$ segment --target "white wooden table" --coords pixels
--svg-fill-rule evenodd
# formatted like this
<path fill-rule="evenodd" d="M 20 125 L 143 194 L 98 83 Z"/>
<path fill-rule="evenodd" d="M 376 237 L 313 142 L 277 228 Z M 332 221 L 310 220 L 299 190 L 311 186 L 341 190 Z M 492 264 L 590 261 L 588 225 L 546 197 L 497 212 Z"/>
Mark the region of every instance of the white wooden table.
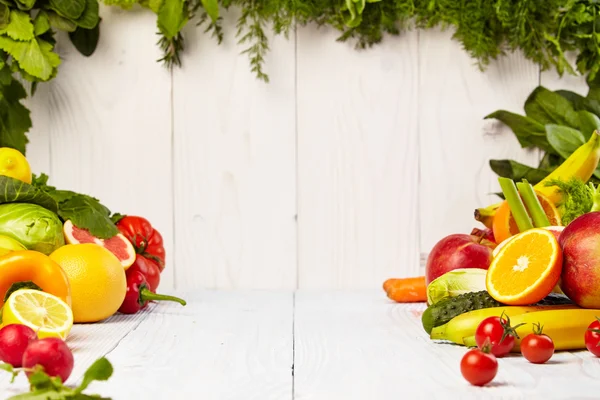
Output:
<path fill-rule="evenodd" d="M 390 302 L 381 290 L 344 292 L 302 291 L 295 292 L 225 291 L 199 291 L 191 293 L 176 293 L 190 302 L 184 307 L 164 302 L 134 316 L 118 315 L 103 323 L 75 326 L 67 342 L 75 353 L 76 365 L 68 384 L 77 384 L 88 365 L 105 354 L 116 370 L 108 382 L 93 383 L 88 390 L 117 400 L 140 399 L 240 400 L 299 399 L 306 400 L 499 398 L 506 399 L 596 399 L 600 397 L 600 361 L 587 352 L 557 353 L 546 365 L 533 365 L 518 356 L 501 359 L 498 376 L 487 388 L 470 387 L 459 372 L 460 358 L 465 351 L 463 347 L 431 342 L 421 326 L 420 317 L 424 305 L 403 305 Z M 7 373 L 0 376 L 0 391 L 3 399 L 27 389 L 27 381 L 22 377 L 10 386 Z"/>

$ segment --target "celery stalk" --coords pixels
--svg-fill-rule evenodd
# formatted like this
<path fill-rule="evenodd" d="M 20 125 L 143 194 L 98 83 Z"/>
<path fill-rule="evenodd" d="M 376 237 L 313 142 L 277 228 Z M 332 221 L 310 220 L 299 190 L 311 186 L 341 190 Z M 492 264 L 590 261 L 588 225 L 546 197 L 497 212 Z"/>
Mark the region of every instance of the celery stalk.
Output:
<path fill-rule="evenodd" d="M 545 212 L 542 207 L 540 202 L 531 184 L 529 184 L 527 180 L 523 180 L 523 181 L 516 184 L 517 188 L 534 223 L 535 227 L 545 227 L 551 225 L 549 220 Z"/>
<path fill-rule="evenodd" d="M 521 198 L 518 193 L 515 183 L 511 179 L 500 177 L 498 179 L 503 193 L 520 232 L 523 232 L 534 227 Z"/>

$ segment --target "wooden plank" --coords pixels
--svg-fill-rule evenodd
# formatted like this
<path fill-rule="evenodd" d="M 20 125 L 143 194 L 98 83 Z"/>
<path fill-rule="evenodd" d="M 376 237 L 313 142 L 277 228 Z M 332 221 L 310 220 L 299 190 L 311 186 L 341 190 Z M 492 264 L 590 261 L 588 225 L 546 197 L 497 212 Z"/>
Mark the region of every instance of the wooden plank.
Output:
<path fill-rule="evenodd" d="M 485 72 L 479 71 L 470 57 L 456 41 L 451 40 L 451 31 L 428 30 L 420 33 L 419 56 L 419 97 L 420 187 L 421 251 L 426 255 L 438 240 L 451 233 L 469 233 L 473 227 L 481 225 L 472 217 L 476 208 L 493 204 L 500 199 L 491 193 L 499 191 L 497 177 L 489 167 L 489 159 L 513 159 L 531 165 L 537 165 L 539 155 L 537 151 L 526 151 L 522 149 L 511 131 L 498 121 L 483 119 L 486 115 L 499 109 L 522 113 L 525 99 L 539 83 L 539 68 L 519 54 L 510 54 L 491 63 Z"/>
<path fill-rule="evenodd" d="M 36 92 L 33 98 L 29 98 L 22 103 L 30 110 L 30 116 L 32 120 L 32 128 L 27 134 L 29 142 L 26 148 L 26 156 L 32 168 L 32 172 L 36 174 L 45 173 L 49 173 L 51 167 L 50 154 L 50 136 L 47 124 L 50 119 L 50 109 L 49 105 L 51 96 L 51 86 L 40 83 Z M 26 89 L 30 94 L 30 87 L 27 83 Z"/>
<path fill-rule="evenodd" d="M 167 254 L 167 267 L 162 276 L 161 289 L 173 286 L 172 202 L 170 73 L 155 61 L 161 56 L 156 44 L 156 17 L 154 13 L 124 11 L 115 7 L 101 7 L 102 26 L 100 44 L 92 57 L 86 58 L 80 55 L 65 35 L 59 36 L 58 51 L 63 60 L 57 78 L 46 85 L 50 93 L 32 98 L 36 131 L 50 137 L 50 167 L 47 171 L 50 176 L 50 183 L 58 187 L 95 195 L 113 211 L 145 216 L 164 236 Z"/>
<path fill-rule="evenodd" d="M 73 370 L 66 384 L 71 385 L 76 385 L 80 383 L 85 371 L 94 361 L 112 351 L 129 332 L 135 329 L 147 316 L 151 311 L 150 307 L 142 312 L 132 315 L 118 314 L 100 323 L 90 324 L 75 324 L 67 339 L 67 344 L 73 353 L 75 361 Z M 28 382 L 24 375 L 20 374 L 13 384 L 9 383 L 10 375 L 0 370 L 0 393 L 9 397 L 16 394 L 28 391 Z"/>
<path fill-rule="evenodd" d="M 547 364 L 535 366 L 516 354 L 499 360 L 499 372 L 493 383 L 483 388 L 471 387 L 460 374 L 460 361 L 466 350 L 464 347 L 430 341 L 421 324 L 420 317 L 425 308 L 423 304 L 405 305 L 389 302 L 381 291 L 343 292 L 313 292 L 301 290 L 296 294 L 295 313 L 295 398 L 304 400 L 417 398 L 436 399 L 458 398 L 463 399 L 555 399 L 566 398 L 591 399 L 600 389 L 600 365 L 597 359 L 587 351 L 556 353 Z"/>
<path fill-rule="evenodd" d="M 256 79 L 249 66 L 247 56 L 239 54 L 247 45 L 239 46 L 233 34 L 238 12 L 224 14 L 225 40 L 220 46 L 201 29 L 193 27 L 186 32 L 186 50 L 183 69 L 174 72 L 175 141 L 174 145 L 175 177 L 176 264 L 186 268 L 177 271 L 177 287 L 190 288 L 296 288 L 296 199 L 294 83 L 294 38 L 287 41 L 282 37 L 272 38 L 265 66 L 270 78 L 269 85 Z"/>
<path fill-rule="evenodd" d="M 545 71 L 541 72 L 540 77 L 540 84 L 545 87 L 551 90 L 570 90 L 585 96 L 589 89 L 585 80 L 585 77 L 578 74 L 574 75 L 565 72 L 561 78 L 555 69 Z M 573 65 L 575 64 L 573 56 L 569 59 Z"/>
<path fill-rule="evenodd" d="M 136 329 L 131 331 L 107 357 L 116 366 L 114 375 L 108 382 L 95 384 L 90 387 L 91 394 L 97 392 L 115 399 L 126 399 L 139 397 L 142 389 L 144 399 L 234 399 L 277 400 L 292 399 L 293 329 L 293 294 L 289 292 L 223 292 L 201 291 L 182 295 L 189 302 L 187 306 L 160 304 Z"/>
<path fill-rule="evenodd" d="M 417 97 L 417 33 L 408 33 L 399 38 L 386 40 L 380 45 L 366 51 L 356 51 L 351 45 L 334 41 L 339 34 L 330 30 L 309 27 L 298 30 L 298 134 L 299 288 L 361 288 L 379 286 L 387 277 L 412 275 L 418 271 L 419 259 Z"/>

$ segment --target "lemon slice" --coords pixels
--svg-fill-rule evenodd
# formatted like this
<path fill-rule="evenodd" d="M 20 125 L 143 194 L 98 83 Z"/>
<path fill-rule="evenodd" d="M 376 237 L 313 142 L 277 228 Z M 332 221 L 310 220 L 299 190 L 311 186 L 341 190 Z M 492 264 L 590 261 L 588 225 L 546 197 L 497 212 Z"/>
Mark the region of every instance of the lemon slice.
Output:
<path fill-rule="evenodd" d="M 2 321 L 3 325 L 14 324 L 20 324 L 28 326 L 38 333 L 38 338 L 51 337 L 57 337 L 64 340 L 68 336 L 73 324 L 73 314 L 71 308 L 61 299 L 51 294 L 37 290 L 29 289 L 20 289 L 11 294 L 4 306 L 2 316 Z"/>

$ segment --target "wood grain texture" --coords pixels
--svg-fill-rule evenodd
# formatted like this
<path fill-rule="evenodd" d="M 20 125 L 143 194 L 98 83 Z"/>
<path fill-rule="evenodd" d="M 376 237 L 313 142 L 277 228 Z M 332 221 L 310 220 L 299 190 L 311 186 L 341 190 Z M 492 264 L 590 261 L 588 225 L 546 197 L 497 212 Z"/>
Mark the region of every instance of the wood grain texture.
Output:
<path fill-rule="evenodd" d="M 497 176 L 489 167 L 489 159 L 513 159 L 531 165 L 537 165 L 539 155 L 537 151 L 527 151 L 521 148 L 512 132 L 497 120 L 484 120 L 485 116 L 499 109 L 522 113 L 525 99 L 538 84 L 539 68 L 519 54 L 510 54 L 492 63 L 485 72 L 478 71 L 472 60 L 456 41 L 451 40 L 451 32 L 432 31 L 420 32 L 419 59 L 419 101 L 420 197 L 421 251 L 426 255 L 439 239 L 451 233 L 469 233 L 473 227 L 481 225 L 472 217 L 476 207 L 484 207 L 499 201 L 498 197 L 491 194 L 499 191 Z"/>
<path fill-rule="evenodd" d="M 43 153 L 39 148 L 46 145 L 44 136 L 49 138 L 49 167 L 50 183 L 58 187 L 97 196 L 112 211 L 145 216 L 163 234 L 167 253 L 167 267 L 162 276 L 161 289 L 173 286 L 173 261 L 170 75 L 156 60 L 161 56 L 156 46 L 156 16 L 149 11 L 141 10 L 124 11 L 114 7 L 101 7 L 101 15 L 103 20 L 99 45 L 95 53 L 89 58 L 82 57 L 64 35 L 59 36 L 58 51 L 63 61 L 57 78 L 41 87 L 49 93 L 41 93 L 32 99 L 35 126 L 31 149 L 36 155 Z M 34 170 L 45 167 L 42 155 L 34 164 Z"/>
<path fill-rule="evenodd" d="M 237 40 L 232 34 L 238 15 L 233 11 L 224 15 L 225 32 L 230 32 L 220 46 L 208 35 L 193 27 L 186 31 L 187 49 L 182 69 L 175 71 L 173 84 L 175 129 L 174 157 L 175 167 L 176 264 L 181 267 L 177 272 L 176 282 L 178 287 L 193 288 L 296 288 L 296 184 L 294 86 L 294 41 L 281 37 L 271 38 L 271 49 L 266 61 L 269 85 L 256 79 L 249 66 L 247 56 L 239 54 L 247 45 L 236 45 Z"/>
<path fill-rule="evenodd" d="M 381 291 L 321 291 L 317 292 L 301 290 L 296 294 L 295 311 L 295 399 L 310 400 L 349 400 L 402 398 L 419 399 L 564 399 L 568 398 L 593 399 L 600 388 L 600 362 L 587 351 L 556 353 L 546 365 L 535 365 L 516 355 L 500 359 L 498 375 L 489 386 L 482 388 L 473 387 L 466 382 L 459 371 L 460 360 L 466 351 L 464 347 L 429 340 L 420 320 L 424 304 L 405 305 L 389 302 Z"/>
<path fill-rule="evenodd" d="M 134 330 L 130 332 L 107 357 L 116 367 L 114 377 L 107 383 L 94 384 L 90 389 L 115 399 L 134 399 L 141 395 L 147 400 L 180 399 L 235 400 L 239 399 L 256 400 L 279 400 L 292 399 L 292 381 L 293 347 L 292 343 L 293 297 L 292 292 L 224 292 L 199 291 L 192 293 L 180 293 L 190 303 L 185 307 L 173 304 L 161 304 Z"/>
<path fill-rule="evenodd" d="M 419 262 L 417 97 L 417 33 L 404 34 L 401 39 L 388 39 L 376 48 L 360 52 L 353 49 L 352 45 L 336 42 L 338 33 L 309 27 L 298 30 L 298 130 L 299 288 L 355 288 L 379 286 L 389 276 L 405 276 L 417 273 Z"/>

